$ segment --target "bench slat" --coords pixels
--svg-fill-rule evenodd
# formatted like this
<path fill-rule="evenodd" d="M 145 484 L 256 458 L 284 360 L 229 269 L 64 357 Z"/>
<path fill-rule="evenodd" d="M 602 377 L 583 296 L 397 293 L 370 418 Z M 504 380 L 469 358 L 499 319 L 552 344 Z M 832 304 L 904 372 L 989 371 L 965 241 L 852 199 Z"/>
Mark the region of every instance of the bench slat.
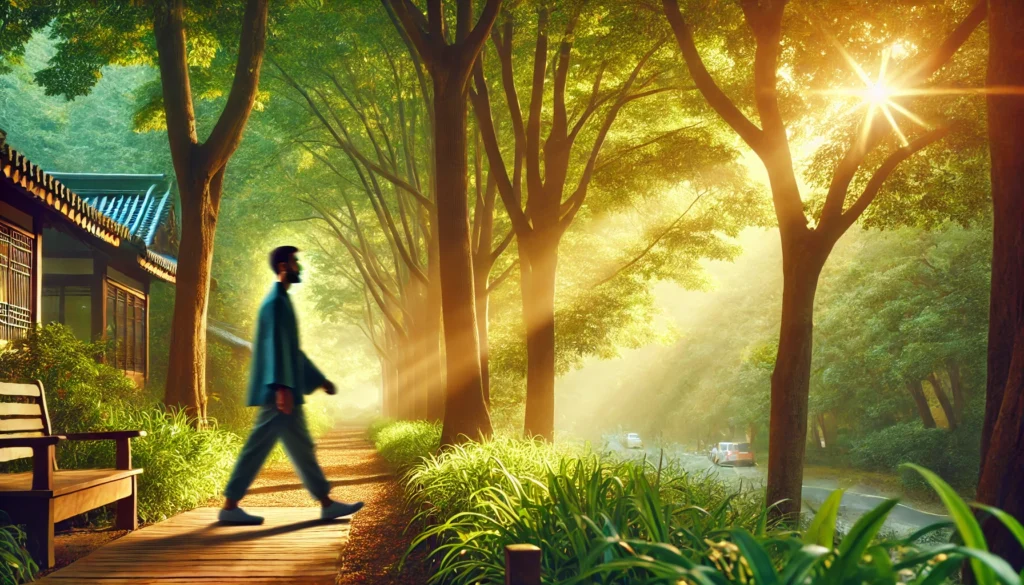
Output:
<path fill-rule="evenodd" d="M 40 393 L 39 387 L 34 384 L 24 384 L 16 383 L 0 382 L 0 395 L 17 396 L 27 396 L 38 397 Z"/>
<path fill-rule="evenodd" d="M 34 418 L 21 419 L 14 418 L 10 419 L 0 419 L 0 432 L 25 431 L 42 431 L 44 428 L 43 422 L 41 418 Z"/>
<path fill-rule="evenodd" d="M 0 403 L 0 417 L 21 416 L 29 416 L 42 417 L 42 410 L 40 405 L 36 403 L 27 404 L 17 403 Z"/>
<path fill-rule="evenodd" d="M 0 448 L 0 463 L 33 456 L 32 447 L 9 447 L 7 448 Z M 45 435 L 43 432 L 25 432 L 23 433 L 12 433 L 0 435 L 6 438 L 37 437 Z"/>

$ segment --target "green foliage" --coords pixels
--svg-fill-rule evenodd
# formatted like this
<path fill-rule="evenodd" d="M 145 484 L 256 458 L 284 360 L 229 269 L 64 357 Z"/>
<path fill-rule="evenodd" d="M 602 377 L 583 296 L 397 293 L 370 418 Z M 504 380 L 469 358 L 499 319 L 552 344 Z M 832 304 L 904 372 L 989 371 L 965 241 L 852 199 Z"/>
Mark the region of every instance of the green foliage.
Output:
<path fill-rule="evenodd" d="M 406 469 L 416 464 L 423 458 L 436 451 L 440 443 L 441 429 L 440 423 L 434 423 L 423 421 L 403 421 L 393 422 L 382 420 L 374 423 L 369 430 L 369 437 L 374 443 L 377 450 L 388 463 L 399 469 Z"/>
<path fill-rule="evenodd" d="M 11 524 L 10 517 L 4 512 L 0 510 L 0 583 L 14 585 L 31 582 L 38 568 L 31 556 L 26 549 L 27 536 L 20 526 Z"/>
<path fill-rule="evenodd" d="M 844 535 L 836 527 L 841 491 L 829 495 L 803 534 L 768 524 L 763 500 L 755 492 L 736 492 L 712 475 L 692 475 L 674 468 L 607 460 L 542 443 L 509 439 L 463 444 L 434 455 L 438 430 L 434 425 L 380 421 L 369 431 L 378 446 L 401 455 L 402 462 L 417 461 L 404 476 L 408 504 L 418 513 L 412 524 L 420 529 L 410 549 L 428 542 L 436 569 L 430 583 L 499 583 L 504 579 L 504 545 L 530 543 L 541 547 L 544 582 L 561 585 L 591 583 L 675 583 L 683 581 L 702 584 L 854 585 L 860 583 L 945 583 L 968 560 L 981 584 L 1019 585 L 1020 579 L 1004 560 L 988 552 L 977 519 L 953 488 L 934 473 L 915 465 L 903 466 L 907 472 L 920 475 L 945 504 L 957 530 L 949 542 L 937 536 L 949 525 L 941 522 L 903 538 L 892 538 L 879 531 L 897 502 L 889 499 L 859 518 Z M 978 507 L 1003 522 L 1024 545 L 1024 526 L 1000 510 Z"/>
<path fill-rule="evenodd" d="M 66 325 L 52 324 L 29 332 L 26 338 L 19 340 L 0 350 L 0 378 L 26 381 L 39 380 L 43 383 L 53 432 L 83 432 L 107 428 L 111 414 L 145 399 L 134 383 L 115 368 L 96 362 L 95 358 L 103 353 L 105 345 L 101 343 L 89 343 L 78 340 Z M 89 466 L 96 448 L 95 444 L 86 442 L 61 442 L 57 448 L 57 457 L 62 466 L 70 468 Z"/>
<path fill-rule="evenodd" d="M 145 396 L 119 371 L 94 361 L 94 356 L 102 352 L 103 345 L 79 341 L 64 325 L 52 324 L 35 331 L 0 352 L 0 372 L 7 378 L 43 381 L 54 433 L 114 430 L 145 430 L 148 436 L 132 440 L 133 466 L 146 469 L 139 479 L 139 515 L 143 522 L 154 522 L 199 505 L 216 495 L 226 482 L 242 442 L 235 433 L 219 429 L 198 431 L 183 412 L 167 412 L 160 406 L 147 406 Z M 64 441 L 58 444 L 57 461 L 63 469 L 89 468 L 114 468 L 115 446 L 113 441 Z M 15 468 L 29 465 L 26 460 L 12 463 Z"/>
<path fill-rule="evenodd" d="M 911 462 L 930 469 L 961 491 L 970 493 L 976 484 L 980 467 L 980 420 L 976 419 L 969 425 L 964 425 L 952 432 L 945 429 L 925 429 L 919 421 L 902 422 L 867 434 L 854 440 L 850 455 L 853 465 L 866 469 L 899 473 L 900 479 L 905 488 L 917 491 L 927 487 L 918 474 L 900 469 L 901 464 Z"/>
<path fill-rule="evenodd" d="M 126 409 L 111 416 L 109 424 L 110 429 L 139 429 L 147 431 L 147 437 L 132 440 L 133 465 L 146 470 L 139 478 L 139 517 L 144 522 L 156 522 L 203 504 L 222 490 L 232 470 L 242 442 L 239 436 L 228 431 L 217 429 L 197 431 L 183 411 L 168 412 L 158 406 L 150 409 Z M 109 465 L 113 463 L 113 450 L 109 454 Z"/>

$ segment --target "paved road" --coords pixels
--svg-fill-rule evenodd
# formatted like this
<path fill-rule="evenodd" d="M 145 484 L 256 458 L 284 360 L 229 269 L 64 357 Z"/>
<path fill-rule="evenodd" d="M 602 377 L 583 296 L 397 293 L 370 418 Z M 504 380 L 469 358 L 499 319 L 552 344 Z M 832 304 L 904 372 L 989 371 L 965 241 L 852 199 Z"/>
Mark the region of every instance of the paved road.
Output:
<path fill-rule="evenodd" d="M 717 467 L 707 457 L 682 450 L 666 448 L 665 457 L 674 461 L 691 473 L 718 473 L 720 478 L 737 487 L 761 487 L 765 480 L 766 466 L 744 467 Z M 839 517 L 840 528 L 849 529 L 857 519 L 887 499 L 884 495 L 870 493 L 870 486 L 854 486 L 845 492 L 841 502 Z M 883 528 L 898 534 L 908 534 L 926 526 L 946 520 L 946 516 L 923 511 L 901 503 L 892 510 Z M 829 478 L 805 478 L 802 494 L 804 509 L 808 511 L 815 509 L 838 487 L 838 482 Z M 618 449 L 612 445 L 611 450 L 627 458 L 640 459 L 646 456 L 648 461 L 657 462 L 661 451 L 653 448 L 646 451 Z"/>

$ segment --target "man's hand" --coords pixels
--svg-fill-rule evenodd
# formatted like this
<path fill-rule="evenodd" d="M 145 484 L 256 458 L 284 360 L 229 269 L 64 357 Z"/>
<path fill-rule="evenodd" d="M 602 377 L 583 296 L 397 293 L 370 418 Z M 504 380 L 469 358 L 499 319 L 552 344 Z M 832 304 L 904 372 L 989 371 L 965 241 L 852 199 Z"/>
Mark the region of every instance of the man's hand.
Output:
<path fill-rule="evenodd" d="M 294 396 L 291 390 L 285 387 L 280 386 L 276 388 L 276 406 L 279 411 L 287 415 L 291 415 L 294 409 Z"/>
<path fill-rule="evenodd" d="M 337 390 L 334 384 L 331 381 L 327 380 L 323 383 L 322 387 L 328 395 L 336 395 Z"/>

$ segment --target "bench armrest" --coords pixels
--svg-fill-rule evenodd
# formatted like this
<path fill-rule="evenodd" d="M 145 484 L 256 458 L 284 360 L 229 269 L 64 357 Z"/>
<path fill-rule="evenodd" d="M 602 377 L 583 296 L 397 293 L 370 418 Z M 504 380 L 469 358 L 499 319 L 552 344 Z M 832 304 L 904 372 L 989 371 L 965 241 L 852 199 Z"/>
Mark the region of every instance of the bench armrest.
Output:
<path fill-rule="evenodd" d="M 66 437 L 59 435 L 50 435 L 47 436 L 0 438 L 0 448 L 11 448 L 28 447 L 32 449 L 33 472 L 32 481 L 32 490 L 53 490 L 53 478 L 55 445 Z"/>
<path fill-rule="evenodd" d="M 73 441 L 106 440 L 128 439 L 139 437 L 145 437 L 147 433 L 143 430 L 126 430 L 124 431 L 108 431 L 77 433 L 66 433 L 62 435 L 66 440 Z"/>
<path fill-rule="evenodd" d="M 71 433 L 63 435 L 67 440 L 76 441 L 103 440 L 116 440 L 115 465 L 117 469 L 127 470 L 132 468 L 130 438 L 143 437 L 147 434 L 145 430 L 125 430 L 123 431 L 109 431 L 78 433 Z"/>
<path fill-rule="evenodd" d="M 55 445 L 60 441 L 67 438 L 63 435 L 51 435 L 47 436 L 25 437 L 0 438 L 0 448 L 28 447 L 32 448 L 43 447 L 51 445 Z"/>

